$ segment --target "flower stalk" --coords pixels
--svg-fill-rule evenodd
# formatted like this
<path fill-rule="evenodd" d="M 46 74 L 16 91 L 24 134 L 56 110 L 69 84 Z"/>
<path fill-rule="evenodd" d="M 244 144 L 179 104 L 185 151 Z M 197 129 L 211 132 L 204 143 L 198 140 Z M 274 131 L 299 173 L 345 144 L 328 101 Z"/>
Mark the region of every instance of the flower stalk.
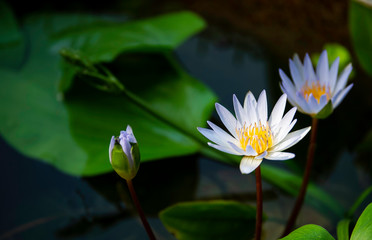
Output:
<path fill-rule="evenodd" d="M 109 156 L 110 162 L 113 168 L 118 175 L 122 178 L 126 180 L 133 202 L 136 208 L 141 220 L 150 240 L 154 240 L 156 239 L 148 222 L 145 216 L 136 194 L 132 181 L 132 180 L 136 175 L 139 169 L 140 161 L 140 156 L 139 147 L 136 139 L 133 132 L 132 128 L 128 125 L 125 131 L 121 131 L 119 137 L 112 136 L 109 147 Z"/>
<path fill-rule="evenodd" d="M 285 229 L 282 236 L 283 237 L 289 234 L 292 230 L 303 204 L 306 193 L 309 180 L 313 163 L 314 156 L 316 144 L 316 140 L 318 123 L 318 119 L 314 118 L 312 118 L 312 128 L 310 142 L 309 144 L 307 157 L 306 166 L 304 174 L 302 183 L 299 194 L 297 198 L 289 219 L 288 221 Z"/>
<path fill-rule="evenodd" d="M 141 220 L 144 227 L 150 240 L 156 240 L 155 236 L 146 218 L 139 201 L 136 194 L 132 181 L 133 180 L 127 180 L 127 184 L 132 198 L 134 204 L 136 208 Z"/>
<path fill-rule="evenodd" d="M 255 169 L 256 183 L 256 217 L 255 236 L 255 240 L 259 240 L 261 239 L 262 225 L 262 211 L 263 207 L 262 192 L 262 186 L 261 173 L 260 166 L 259 166 Z"/>

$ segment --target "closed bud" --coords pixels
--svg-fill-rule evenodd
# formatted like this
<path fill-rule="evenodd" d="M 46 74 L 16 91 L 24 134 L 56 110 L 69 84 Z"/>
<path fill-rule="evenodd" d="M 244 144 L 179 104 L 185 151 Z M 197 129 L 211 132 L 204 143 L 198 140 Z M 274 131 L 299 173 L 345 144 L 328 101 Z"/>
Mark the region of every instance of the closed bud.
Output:
<path fill-rule="evenodd" d="M 138 144 L 133 134 L 132 128 L 128 124 L 126 131 L 121 131 L 119 137 L 112 136 L 109 148 L 109 156 L 111 165 L 118 175 L 126 180 L 130 180 L 135 177 L 139 168 L 140 162 L 140 156 Z"/>

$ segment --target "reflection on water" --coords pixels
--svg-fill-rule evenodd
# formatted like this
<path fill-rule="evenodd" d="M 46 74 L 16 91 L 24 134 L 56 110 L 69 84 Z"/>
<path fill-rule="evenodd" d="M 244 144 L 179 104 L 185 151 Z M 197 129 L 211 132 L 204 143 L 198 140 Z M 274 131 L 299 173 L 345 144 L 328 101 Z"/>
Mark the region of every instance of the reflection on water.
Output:
<path fill-rule="evenodd" d="M 0 178 L 2 196 L 1 200 L 0 239 L 146 239 L 146 235 L 131 204 L 125 184 L 115 173 L 89 178 L 78 178 L 66 175 L 45 164 L 22 156 L 1 139 L 0 148 L 2 155 L 0 163 L 4 170 Z M 348 209 L 364 189 L 371 185 L 371 153 L 361 153 L 356 150 L 371 126 L 367 117 L 371 112 L 372 96 L 364 94 L 371 79 L 367 79 L 354 62 L 356 75 L 354 88 L 331 117 L 320 122 L 317 148 L 312 178 L 314 182 L 339 201 L 342 206 Z M 211 26 L 206 32 L 186 42 L 175 53 L 180 61 L 191 74 L 211 87 L 219 97 L 219 102 L 231 109 L 231 100 L 233 92 L 242 100 L 247 90 L 251 90 L 256 96 L 263 88 L 267 89 L 270 110 L 280 94 L 278 68 L 287 69 L 287 59 L 292 53 L 286 53 L 286 57 L 275 57 L 263 46 L 249 39 L 245 40 L 250 47 L 243 48 L 231 42 L 217 26 Z M 236 167 L 226 165 L 198 156 L 187 157 L 142 164 L 138 174 L 134 181 L 140 200 L 159 239 L 174 239 L 164 228 L 157 216 L 159 211 L 172 204 L 183 201 L 214 199 L 233 199 L 255 205 L 255 188 L 253 175 L 241 175 Z M 295 199 L 271 185 L 264 183 L 264 210 L 268 218 L 263 227 L 265 239 L 275 239 L 280 235 Z M 335 236 L 335 227 L 338 220 L 331 216 L 327 216 L 305 204 L 297 224 L 315 223 L 322 226 Z M 308 138 L 293 148 L 297 158 L 279 164 L 279 166 L 301 174 L 304 165 Z M 297 113 L 298 122 L 296 128 L 300 128 L 310 124 L 310 119 Z M 298 52 L 303 52 L 315 48 L 305 46 Z M 366 204 L 362 205 L 355 216 L 358 216 Z M 371 196 L 365 203 L 372 202 Z M 270 164 L 269 160 L 262 164 Z M 340 39 L 342 43 L 348 40 Z"/>

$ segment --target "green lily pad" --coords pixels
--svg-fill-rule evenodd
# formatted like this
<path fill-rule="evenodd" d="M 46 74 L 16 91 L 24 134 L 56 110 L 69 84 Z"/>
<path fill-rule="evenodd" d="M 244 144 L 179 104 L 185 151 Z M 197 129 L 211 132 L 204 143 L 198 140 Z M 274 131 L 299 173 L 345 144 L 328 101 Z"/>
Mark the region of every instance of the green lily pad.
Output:
<path fill-rule="evenodd" d="M 351 33 L 351 37 L 353 45 L 355 51 L 359 61 L 364 70 L 372 77 L 372 63 L 371 59 L 372 53 L 372 4 L 367 1 L 358 1 L 352 0 L 350 1 L 349 16 L 349 24 Z"/>
<path fill-rule="evenodd" d="M 213 93 L 199 82 L 172 65 L 161 77 L 154 76 L 139 84 L 148 85 L 147 89 L 133 91 L 152 107 L 161 109 L 163 115 L 168 119 L 176 121 L 181 128 L 176 128 L 153 116 L 124 96 L 100 92 L 80 82 L 74 83 L 72 90 L 64 95 L 60 94 L 58 87 L 62 75 L 61 58 L 58 52 L 63 47 L 71 47 L 80 41 L 85 43 L 84 51 L 94 57 L 94 61 L 110 60 L 126 49 L 133 51 L 147 50 L 152 47 L 154 52 L 159 51 L 158 57 L 163 55 L 164 48 L 172 49 L 204 26 L 204 22 L 193 13 L 183 12 L 135 23 L 141 30 L 135 39 L 147 38 L 144 48 L 113 47 L 121 42 L 116 38 L 110 43 L 109 38 L 113 38 L 114 28 L 119 32 L 121 24 L 115 22 L 110 30 L 112 34 L 105 38 L 109 23 L 104 23 L 105 27 L 99 25 L 91 24 L 92 20 L 83 21 L 83 26 L 87 27 L 87 38 L 79 25 L 72 27 L 73 23 L 79 22 L 73 14 L 69 22 L 69 16 L 39 16 L 30 18 L 24 25 L 29 37 L 28 56 L 22 68 L 18 71 L 6 68 L 0 70 L 0 101 L 4 103 L 0 107 L 0 132 L 5 139 L 22 153 L 36 159 L 40 159 L 67 173 L 78 175 L 93 175 L 107 172 L 112 170 L 108 160 L 108 147 L 111 136 L 116 135 L 129 124 L 132 126 L 140 146 L 142 161 L 151 160 L 194 153 L 200 149 L 200 144 L 191 136 L 184 133 L 189 129 L 204 125 L 212 110 L 215 97 Z M 90 42 L 96 51 L 90 51 L 87 42 Z M 131 81 L 129 74 L 125 81 Z M 123 37 L 128 37 L 123 33 Z"/>
<path fill-rule="evenodd" d="M 310 240 L 308 239 L 317 240 L 334 240 L 334 238 L 330 235 L 328 231 L 321 227 L 317 225 L 310 224 L 301 227 L 297 229 L 292 232 L 287 236 L 283 238 L 280 239 L 283 240 Z"/>
<path fill-rule="evenodd" d="M 180 203 L 172 206 L 164 210 L 160 213 L 160 218 L 166 228 L 180 240 L 206 240 L 211 239 L 215 240 L 232 239 L 236 240 L 243 239 L 250 239 L 254 236 L 255 226 L 255 216 L 256 212 L 255 208 L 233 201 L 207 201 L 203 202 L 196 202 Z"/>
<path fill-rule="evenodd" d="M 363 239 L 372 239 L 372 204 L 370 203 L 363 212 L 359 218 L 353 231 L 350 239 L 352 240 Z"/>

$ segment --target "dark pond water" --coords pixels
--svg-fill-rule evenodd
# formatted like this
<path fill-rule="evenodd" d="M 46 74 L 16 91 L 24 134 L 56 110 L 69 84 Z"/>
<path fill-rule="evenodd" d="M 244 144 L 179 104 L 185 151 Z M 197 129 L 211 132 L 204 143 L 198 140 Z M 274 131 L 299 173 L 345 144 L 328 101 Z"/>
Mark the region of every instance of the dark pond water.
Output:
<path fill-rule="evenodd" d="M 0 189 L 2 196 L 0 202 L 0 239 L 146 239 L 146 235 L 132 205 L 124 182 L 114 173 L 88 178 L 79 178 L 66 175 L 44 163 L 22 156 L 1 138 L 0 144 L 2 173 L 0 177 Z M 295 52 L 282 53 L 282 46 L 270 46 L 270 41 L 250 26 L 243 33 L 238 31 L 240 25 L 221 13 L 219 21 L 215 20 L 216 16 L 203 10 L 205 7 L 187 3 L 173 5 L 163 1 L 161 7 L 153 12 L 162 12 L 187 7 L 201 12 L 210 22 L 206 31 L 191 39 L 177 49 L 175 53 L 183 65 L 192 75 L 212 88 L 220 98 L 219 102 L 232 110 L 232 94 L 236 94 L 241 100 L 249 89 L 257 96 L 263 88 L 267 90 L 270 110 L 281 94 L 278 84 L 279 79 L 278 67 L 288 72 L 287 58 Z M 350 207 L 362 191 L 371 185 L 371 153 L 367 150 L 360 150 L 360 146 L 371 126 L 370 121 L 372 101 L 370 78 L 366 77 L 354 60 L 354 88 L 330 118 L 321 121 L 319 126 L 318 143 L 312 177 L 313 182 L 337 199 L 346 210 Z M 163 226 L 158 217 L 158 212 L 166 207 L 178 202 L 211 199 L 233 199 L 255 205 L 255 185 L 254 175 L 241 175 L 237 167 L 226 165 L 197 155 L 142 164 L 134 183 L 146 214 L 159 239 L 174 239 Z M 295 198 L 264 182 L 264 210 L 269 218 L 263 225 L 264 239 L 277 239 L 280 235 Z M 298 226 L 310 223 L 321 225 L 334 235 L 338 219 L 333 216 L 329 216 L 305 204 L 298 220 Z M 308 140 L 308 136 L 299 144 L 290 150 L 297 155 L 295 159 L 285 162 L 276 163 L 264 160 L 263 164 L 272 164 L 302 174 Z M 297 113 L 298 122 L 296 128 L 310 125 L 310 118 Z M 316 49 L 316 45 L 303 40 L 300 52 Z M 332 32 L 336 36 L 344 36 L 339 41 L 347 46 L 354 57 L 348 36 Z M 357 212 L 356 217 L 372 199 L 370 196 Z M 321 45 L 335 39 L 325 36 Z M 312 27 L 310 23 L 303 27 Z M 322 51 L 319 45 L 317 51 Z M 286 50 L 291 46 L 284 46 Z"/>

